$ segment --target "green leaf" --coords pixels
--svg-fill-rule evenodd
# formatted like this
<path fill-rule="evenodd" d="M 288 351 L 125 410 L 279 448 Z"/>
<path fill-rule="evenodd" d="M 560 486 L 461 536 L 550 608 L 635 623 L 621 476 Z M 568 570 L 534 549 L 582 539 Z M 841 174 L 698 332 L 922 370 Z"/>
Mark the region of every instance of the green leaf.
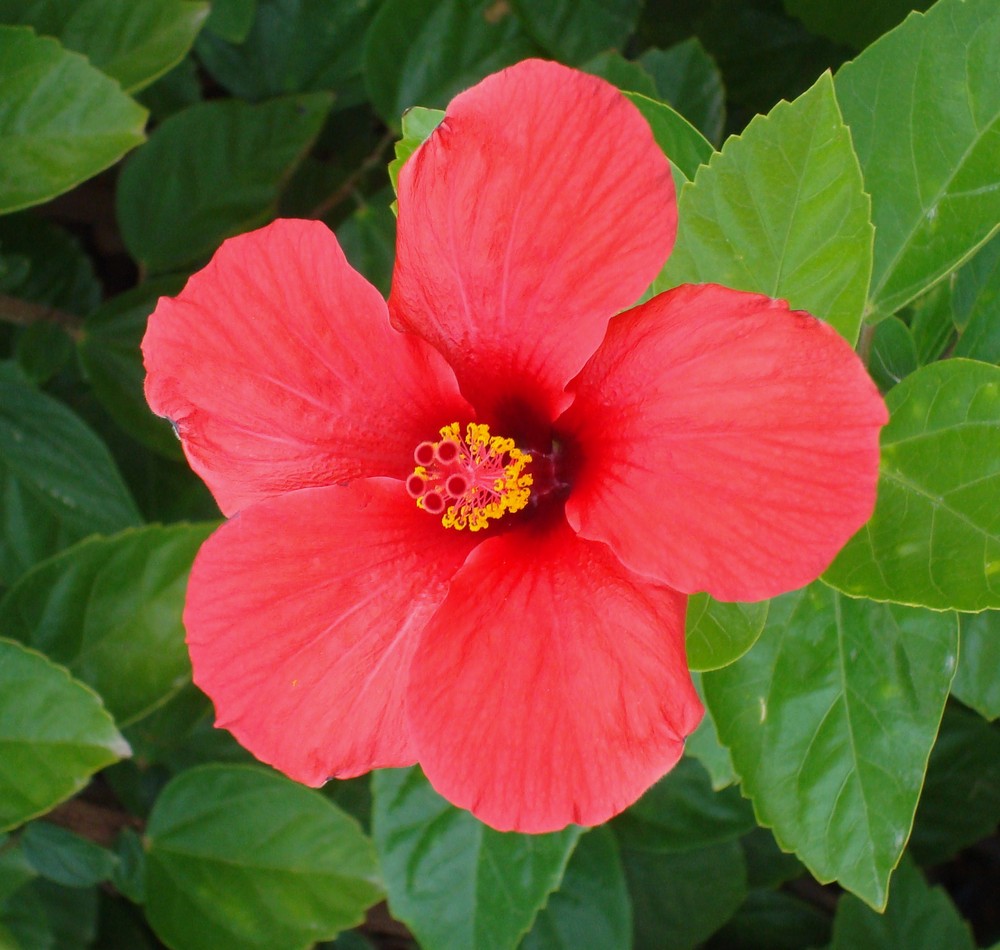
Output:
<path fill-rule="evenodd" d="M 42 385 L 58 373 L 67 363 L 73 355 L 73 345 L 70 338 L 62 327 L 53 323 L 39 322 L 24 327 L 17 335 L 14 348 L 14 357 L 26 377 L 35 385 Z"/>
<path fill-rule="evenodd" d="M 768 602 L 746 603 L 726 603 L 715 600 L 705 593 L 693 595 L 689 600 L 686 621 L 686 648 L 689 667 L 696 671 L 717 669 L 735 661 L 753 646 L 763 629 L 768 611 Z"/>
<path fill-rule="evenodd" d="M 157 125 L 170 116 L 201 101 L 203 97 L 198 67 L 193 57 L 189 55 L 169 71 L 144 90 L 138 98 L 143 105 L 150 110 L 151 116 Z"/>
<path fill-rule="evenodd" d="M 133 438 L 167 458 L 180 459 L 183 455 L 178 439 L 169 423 L 150 412 L 143 390 L 145 376 L 140 345 L 149 316 L 161 295 L 174 295 L 182 289 L 183 279 L 172 277 L 148 281 L 106 302 L 85 320 L 82 336 L 78 339 L 78 351 L 82 367 L 96 397 L 118 425 Z"/>
<path fill-rule="evenodd" d="M 364 276 L 388 298 L 395 258 L 395 218 L 390 206 L 390 192 L 386 189 L 361 206 L 337 228 L 336 235 L 350 264 Z"/>
<path fill-rule="evenodd" d="M 805 868 L 795 855 L 782 850 L 776 842 L 770 829 L 757 826 L 743 836 L 740 841 L 747 865 L 748 885 L 752 888 L 773 888 L 788 880 L 800 877 L 807 873 Z"/>
<path fill-rule="evenodd" d="M 365 98 L 362 64 L 365 35 L 378 8 L 377 0 L 355 0 L 349 3 L 331 3 L 327 0 L 258 0 L 255 17 L 245 39 L 230 42 L 208 33 L 197 44 L 200 58 L 212 76 L 236 96 L 254 101 L 292 93 L 328 90 L 335 92 L 334 108 L 339 109 L 358 104 Z"/>
<path fill-rule="evenodd" d="M 190 49 L 209 12 L 208 3 L 185 0 L 130 0 L 129 4 L 114 0 L 79 0 L 70 4 L 63 0 L 0 0 L 0 13 L 6 21 L 34 25 L 39 32 L 55 36 L 66 48 L 84 54 L 93 65 L 120 83 L 126 92 L 134 92 L 144 87 L 178 63 Z"/>
<path fill-rule="evenodd" d="M 204 28 L 233 43 L 239 43 L 246 39 L 254 19 L 258 0 L 211 0 L 211 11 Z"/>
<path fill-rule="evenodd" d="M 99 304 L 102 290 L 91 260 L 77 238 L 64 229 L 54 225 L 32 213 L 25 212 L 0 218 L 0 252 L 24 262 L 19 274 L 9 276 L 4 283 L 4 292 L 13 296 L 83 316 Z"/>
<path fill-rule="evenodd" d="M 816 906 L 783 891 L 753 889 L 735 914 L 714 936 L 709 945 L 713 950 L 801 950 L 805 947 L 811 948 L 826 947 L 831 937 L 831 922 L 828 914 Z"/>
<path fill-rule="evenodd" d="M 49 200 L 112 165 L 129 150 L 142 142 L 147 112 L 120 90 L 118 84 L 88 63 L 84 56 L 68 51 L 53 39 L 35 36 L 30 28 L 0 26 L 0 175 L 0 215 Z"/>
<path fill-rule="evenodd" d="M 414 106 L 403 113 L 401 122 L 402 134 L 400 139 L 396 141 L 394 148 L 395 157 L 388 167 L 388 173 L 394 193 L 398 195 L 398 179 L 401 168 L 418 147 L 426 140 L 443 119 L 446 114 L 443 110 Z M 392 202 L 392 213 L 396 214 L 396 203 Z"/>
<path fill-rule="evenodd" d="M 30 937 L 24 945 L 26 950 L 84 950 L 93 946 L 97 933 L 98 896 L 96 887 L 81 888 L 61 886 L 44 879 L 38 879 L 28 886 L 33 915 L 36 919 L 29 925 L 29 932 L 36 932 L 40 921 L 46 935 L 44 943 L 34 942 Z M 10 900 L 13 905 L 20 905 L 23 892 Z"/>
<path fill-rule="evenodd" d="M 67 545 L 93 533 L 113 533 L 140 522 L 138 512 L 105 446 L 77 416 L 57 401 L 27 385 L 8 370 L 0 373 L 0 496 L 4 499 L 0 524 L 0 582 L 9 584 L 29 567 Z"/>
<path fill-rule="evenodd" d="M 123 239 L 131 254 L 152 272 L 161 273 L 197 263 L 209 255 L 223 239 L 262 224 L 272 216 L 282 187 L 319 133 L 332 101 L 328 92 L 279 98 L 253 105 L 234 100 L 218 100 L 197 104 L 171 117 L 155 130 L 147 145 L 126 163 L 118 182 L 117 207 Z"/>
<path fill-rule="evenodd" d="M 836 74 L 836 92 L 864 173 L 865 187 L 872 197 L 872 218 L 876 229 L 870 307 L 891 314 L 954 269 L 991 235 L 1000 219 L 1000 83 L 996 83 L 996 51 L 1000 46 L 1000 9 L 993 0 L 940 0 L 926 14 L 912 13 L 903 24 L 876 42 Z"/>
<path fill-rule="evenodd" d="M 613 52 L 603 52 L 579 66 L 581 70 L 604 79 L 623 91 L 638 93 L 655 100 L 657 96 L 656 84 L 640 63 L 626 59 L 621 54 Z"/>
<path fill-rule="evenodd" d="M 0 630 L 41 651 L 99 692 L 117 722 L 123 726 L 144 716 L 169 699 L 190 679 L 190 668 L 181 620 L 188 573 L 196 552 L 215 525 L 180 525 L 136 528 L 110 538 L 91 538 L 40 564 L 20 578 L 0 602 Z"/>
<path fill-rule="evenodd" d="M 99 883 L 109 878 L 116 863 L 116 858 L 112 852 L 63 828 L 45 821 L 35 821 L 27 825 L 21 837 L 21 844 L 26 858 L 40 875 L 55 883 L 70 887 L 84 887 Z"/>
<path fill-rule="evenodd" d="M 897 950 L 904 947 L 908 950 L 973 950 L 976 946 L 968 925 L 961 917 L 943 889 L 929 887 L 919 870 L 908 860 L 901 863 L 894 877 L 891 896 L 883 914 L 874 912 L 860 901 L 848 895 L 838 902 L 830 950 Z"/>
<path fill-rule="evenodd" d="M 46 812 L 84 787 L 94 772 L 130 754 L 128 746 L 96 694 L 40 654 L 12 641 L 0 638 L 0 831 L 14 827 Z"/>
<path fill-rule="evenodd" d="M 942 355 L 954 337 L 955 327 L 951 302 L 951 287 L 947 281 L 937 284 L 913 302 L 904 310 L 915 345 L 918 363 L 922 365 L 932 362 Z"/>
<path fill-rule="evenodd" d="M 658 291 L 686 282 L 711 282 L 787 299 L 794 309 L 804 309 L 829 323 L 853 345 L 858 335 L 870 273 L 872 230 L 869 206 L 847 128 L 841 120 L 829 75 L 823 74 L 813 87 L 792 103 L 779 102 L 766 117 L 757 116 L 739 137 L 732 137 L 680 194 L 677 243 L 654 288 Z"/>
<path fill-rule="evenodd" d="M 19 842 L 8 835 L 0 832 L 0 903 L 27 883 L 37 877 L 37 873 L 33 866 L 27 861 Z"/>
<path fill-rule="evenodd" d="M 406 770 L 384 770 L 375 774 L 373 828 L 393 915 L 407 924 L 421 944 L 443 950 L 450 947 L 472 950 L 514 947 L 529 928 L 550 893 L 558 887 L 581 830 L 574 826 L 552 834 L 529 835 L 497 832 L 438 796 L 417 767 Z"/>
<path fill-rule="evenodd" d="M 72 337 L 78 330 L 70 315 L 83 315 L 95 307 L 100 300 L 102 289 L 91 260 L 76 237 L 29 211 L 0 217 L 0 259 L 0 265 L 7 264 L 0 278 L 0 319 L 10 315 L 17 324 L 17 311 L 25 300 L 61 312 L 51 321 L 38 321 L 15 331 L 13 354 L 26 376 L 35 383 L 45 382 L 63 368 L 73 355 Z"/>
<path fill-rule="evenodd" d="M 952 298 L 953 318 L 962 332 L 954 350 L 954 355 L 994 363 L 1000 363 L 1000 235 L 990 240 L 958 273 L 953 287 Z"/>
<path fill-rule="evenodd" d="M 114 863 L 112 870 L 112 882 L 117 890 L 133 902 L 139 904 L 145 903 L 145 891 L 146 857 L 141 838 L 132 828 L 124 827 L 115 840 Z"/>
<path fill-rule="evenodd" d="M 271 948 L 306 948 L 362 921 L 365 909 L 381 897 L 373 848 L 356 823 L 320 794 L 272 772 L 254 767 L 206 766 L 184 772 L 169 783 L 158 798 L 147 827 L 147 919 L 159 938 L 169 945 L 190 950 L 216 950 L 220 947 Z"/>
<path fill-rule="evenodd" d="M 994 720 L 1000 717 L 1000 677 L 996 674 L 1000 667 L 1000 611 L 984 611 L 977 614 L 963 614 L 960 618 L 961 643 L 958 668 L 952 686 L 952 694 L 987 719 Z"/>
<path fill-rule="evenodd" d="M 521 944 L 521 950 L 605 950 L 629 946 L 632 929 L 631 907 L 615 837 L 607 827 L 597 827 L 582 835 L 569 861 L 561 884 L 538 914 L 533 927 Z"/>
<path fill-rule="evenodd" d="M 364 73 L 371 101 L 378 114 L 393 128 L 399 128 L 400 117 L 406 109 L 416 105 L 443 108 L 456 93 L 472 85 L 487 75 L 534 54 L 536 49 L 507 5 L 493 0 L 384 0 L 368 32 L 364 53 Z"/>
<path fill-rule="evenodd" d="M 722 741 L 729 747 L 745 794 L 751 798 L 759 823 L 772 828 L 781 848 L 795 852 L 821 882 L 835 880 L 874 907 L 884 907 L 889 876 L 908 838 L 927 763 L 957 659 L 957 624 L 953 615 L 845 598 L 818 582 L 805 589 L 773 600 L 764 633 L 748 654 L 726 669 L 702 675 L 704 690 Z"/>
<path fill-rule="evenodd" d="M 822 579 L 848 594 L 944 609 L 976 611 L 1000 605 L 1000 506 L 996 505 L 1000 474 L 1000 367 L 952 358 L 920 369 L 893 389 L 885 399 L 892 415 L 881 436 L 882 458 L 875 511 L 870 521 L 849 541 Z"/>
<path fill-rule="evenodd" d="M 625 92 L 626 97 L 634 103 L 649 123 L 657 143 L 671 161 L 674 167 L 688 180 L 692 179 L 701 165 L 708 163 L 713 153 L 711 145 L 686 119 L 666 104 L 636 93 Z"/>
<path fill-rule="evenodd" d="M 512 7 L 526 30 L 536 42 L 560 61 L 570 64 L 577 64 L 609 48 L 621 49 L 633 31 L 642 7 L 642 0 L 550 0 L 544 4 L 529 0 L 512 0 Z"/>
<path fill-rule="evenodd" d="M 133 749 L 136 760 L 147 764 L 164 766 L 167 771 L 176 773 L 197 765 L 222 762 L 230 764 L 254 764 L 255 760 L 226 730 L 214 728 L 215 717 L 212 702 L 190 681 L 163 705 L 133 725 L 125 728 L 125 734 Z"/>
<path fill-rule="evenodd" d="M 879 322 L 873 329 L 869 370 L 873 378 L 884 393 L 896 385 L 918 368 L 918 360 L 915 342 L 908 326 L 897 317 L 891 316 Z"/>
<path fill-rule="evenodd" d="M 736 783 L 737 779 L 729 751 L 720 741 L 710 709 L 706 706 L 702 720 L 697 729 L 686 739 L 685 752 L 698 760 L 706 768 L 710 775 L 713 789 L 719 791 Z M 695 672 L 691 675 L 696 688 L 704 703 L 703 688 L 701 682 L 701 675 Z"/>
<path fill-rule="evenodd" d="M 0 946 L 5 950 L 55 950 L 55 940 L 52 928 L 47 918 L 45 905 L 37 893 L 35 887 L 29 884 L 10 897 L 0 902 Z"/>
<path fill-rule="evenodd" d="M 714 792 L 708 772 L 696 759 L 685 757 L 634 804 L 612 821 L 612 827 L 622 846 L 635 851 L 677 851 L 690 850 L 738 838 L 756 826 L 750 804 L 733 787 Z"/>
<path fill-rule="evenodd" d="M 962 849 L 990 836 L 1000 822 L 1000 731 L 969 710 L 952 703 L 946 710 L 930 760 L 925 785 L 916 816 L 910 850 L 921 864 L 934 865 L 948 861 Z"/>
<path fill-rule="evenodd" d="M 717 144 L 721 142 L 725 119 L 725 94 L 721 75 L 716 64 L 696 36 L 692 37 L 665 50 L 651 49 L 642 54 L 638 61 L 653 78 L 657 88 L 658 98 L 667 102 L 702 132 L 711 143 Z"/>
<path fill-rule="evenodd" d="M 622 849 L 622 858 L 633 906 L 634 950 L 661 950 L 664 946 L 674 950 L 693 950 L 730 918 L 746 897 L 746 868 L 738 841 L 729 841 L 701 849 L 679 852 L 645 852 Z"/>
<path fill-rule="evenodd" d="M 788 13 L 800 19 L 810 31 L 860 50 L 897 25 L 914 9 L 924 10 L 933 4 L 933 0 L 880 0 L 875 5 L 866 0 L 837 0 L 836 4 L 825 0 L 784 0 L 784 7 Z"/>

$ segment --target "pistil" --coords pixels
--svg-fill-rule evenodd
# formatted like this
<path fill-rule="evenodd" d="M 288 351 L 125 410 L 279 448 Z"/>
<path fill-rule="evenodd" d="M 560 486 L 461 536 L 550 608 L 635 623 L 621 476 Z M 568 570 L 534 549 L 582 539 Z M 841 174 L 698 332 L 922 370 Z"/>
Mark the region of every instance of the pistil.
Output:
<path fill-rule="evenodd" d="M 491 521 L 524 508 L 528 504 L 533 476 L 524 470 L 532 460 L 530 455 L 519 450 L 511 439 L 492 435 L 487 424 L 468 423 L 463 436 L 458 422 L 441 428 L 441 440 L 421 442 L 414 451 L 415 469 L 406 482 L 406 489 L 419 507 L 431 514 L 440 516 L 445 527 L 475 531 L 488 527 Z"/>

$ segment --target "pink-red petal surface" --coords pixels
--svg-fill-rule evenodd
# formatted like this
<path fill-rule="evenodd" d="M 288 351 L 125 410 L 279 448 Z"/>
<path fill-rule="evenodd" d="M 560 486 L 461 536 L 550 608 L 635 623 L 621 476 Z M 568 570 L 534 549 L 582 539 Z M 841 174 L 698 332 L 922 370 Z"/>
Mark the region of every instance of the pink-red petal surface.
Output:
<path fill-rule="evenodd" d="M 703 712 L 684 661 L 684 596 L 627 572 L 605 545 L 577 539 L 559 516 L 557 525 L 516 530 L 481 543 L 455 577 L 447 598 L 426 629 L 413 661 L 407 704 L 415 746 L 423 769 L 438 792 L 497 829 L 544 833 L 570 824 L 597 825 L 629 805 L 676 762 Z"/>
<path fill-rule="evenodd" d="M 708 285 L 679 287 L 612 321 L 606 341 L 572 386 L 577 398 L 561 424 L 581 449 L 582 460 L 567 507 L 567 517 L 583 536 L 606 541 L 627 565 L 687 593 L 706 590 L 718 599 L 744 601 L 766 598 L 811 582 L 827 567 L 839 549 L 870 516 L 874 503 L 879 460 L 879 429 L 888 420 L 884 404 L 859 358 L 828 325 L 767 297 Z"/>
<path fill-rule="evenodd" d="M 528 404 L 548 422 L 567 401 L 563 389 L 599 345 L 610 317 L 635 302 L 658 272 L 672 247 L 676 228 L 676 206 L 670 168 L 639 111 L 606 81 L 548 62 L 528 60 L 488 78 L 452 100 L 443 122 L 402 168 L 400 176 L 397 257 L 389 308 L 395 325 L 417 332 L 440 349 L 456 372 L 463 391 L 486 421 L 504 420 L 507 402 Z"/>
<path fill-rule="evenodd" d="M 150 319 L 142 347 L 147 371 L 146 396 L 154 411 L 174 421 L 192 468 L 206 481 L 224 513 L 230 514 L 255 501 L 291 490 L 374 475 L 407 476 L 413 446 L 470 411 L 457 392 L 454 376 L 431 346 L 391 328 L 386 307 L 378 292 L 348 264 L 334 235 L 320 221 L 280 220 L 264 228 L 226 241 L 206 268 L 193 276 L 177 299 L 162 298 Z"/>
<path fill-rule="evenodd" d="M 367 478 L 346 486 L 301 490 L 255 504 L 224 524 L 202 547 L 191 572 L 184 618 L 195 681 L 215 703 L 218 725 L 228 729 L 255 755 L 296 780 L 316 787 L 332 776 L 350 777 L 377 767 L 409 765 L 416 761 L 404 715 L 405 683 L 418 635 L 446 593 L 447 584 L 475 542 L 465 533 L 444 530 L 439 521 L 418 510 L 399 481 Z"/>

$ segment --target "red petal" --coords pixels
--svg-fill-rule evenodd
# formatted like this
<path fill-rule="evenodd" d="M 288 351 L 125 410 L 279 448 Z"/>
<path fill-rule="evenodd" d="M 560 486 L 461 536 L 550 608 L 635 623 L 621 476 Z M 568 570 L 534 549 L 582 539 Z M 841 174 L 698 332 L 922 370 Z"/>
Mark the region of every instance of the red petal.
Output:
<path fill-rule="evenodd" d="M 303 490 L 260 502 L 223 525 L 202 547 L 191 573 L 184 617 L 196 683 L 214 700 L 220 726 L 227 728 L 255 755 L 298 781 L 318 786 L 331 776 L 349 777 L 376 767 L 409 765 L 415 761 L 404 716 L 403 693 L 416 637 L 443 598 L 449 581 L 475 542 L 466 534 L 445 530 L 438 520 L 417 509 L 399 481 L 373 478 L 346 486 Z"/>
<path fill-rule="evenodd" d="M 497 829 L 536 833 L 559 829 L 570 823 L 597 825 L 628 806 L 679 759 L 685 738 L 696 726 L 703 711 L 690 679 L 684 654 L 684 596 L 627 572 L 605 545 L 578 540 L 560 518 L 557 528 L 514 531 L 482 543 L 454 578 L 448 597 L 426 629 L 413 661 L 408 701 L 414 743 L 428 779 L 443 796 Z"/>
<path fill-rule="evenodd" d="M 504 401 L 533 405 L 550 420 L 568 401 L 562 389 L 599 345 L 610 316 L 635 302 L 658 272 L 671 249 L 676 228 L 676 204 L 669 166 L 638 110 L 607 82 L 553 63 L 528 60 L 492 76 L 453 100 L 442 123 L 403 168 L 400 176 L 397 257 L 390 307 L 394 324 L 418 333 L 439 348 L 457 373 L 462 390 L 487 420 L 503 411 Z"/>
<path fill-rule="evenodd" d="M 412 465 L 412 450 L 419 441 L 435 436 L 440 426 L 469 415 L 450 370 L 430 347 L 389 327 L 386 304 L 372 286 L 348 265 L 334 235 L 320 222 L 280 220 L 262 229 L 226 241 L 206 268 L 193 276 L 177 299 L 162 298 L 149 322 L 143 346 L 147 374 L 146 396 L 154 411 L 174 421 L 192 466 L 209 486 L 227 515 L 257 500 L 292 489 L 375 475 L 405 477 Z"/>
<path fill-rule="evenodd" d="M 840 548 L 870 516 L 874 503 L 879 460 L 879 428 L 888 420 L 885 406 L 859 358 L 829 326 L 768 297 L 708 285 L 679 287 L 612 322 L 606 341 L 572 386 L 578 396 L 561 424 L 579 448 L 580 465 L 567 506 L 567 519 L 586 537 L 607 541 L 628 566 L 688 593 L 705 589 L 719 599 L 744 601 L 767 598 L 813 581 L 828 565 Z"/>

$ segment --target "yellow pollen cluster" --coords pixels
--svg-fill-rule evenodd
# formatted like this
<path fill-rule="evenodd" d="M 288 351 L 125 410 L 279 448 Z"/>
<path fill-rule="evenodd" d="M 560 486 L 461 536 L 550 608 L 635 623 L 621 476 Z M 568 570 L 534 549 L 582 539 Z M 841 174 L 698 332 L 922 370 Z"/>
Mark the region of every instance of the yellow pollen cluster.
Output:
<path fill-rule="evenodd" d="M 476 531 L 489 527 L 489 521 L 520 510 L 527 506 L 533 477 L 524 470 L 532 459 L 516 447 L 512 439 L 491 435 L 487 424 L 468 423 L 463 436 L 458 422 L 440 428 L 441 441 L 420 443 L 413 454 L 417 466 L 407 481 L 407 489 L 419 507 L 433 514 L 441 514 L 444 527 Z"/>

